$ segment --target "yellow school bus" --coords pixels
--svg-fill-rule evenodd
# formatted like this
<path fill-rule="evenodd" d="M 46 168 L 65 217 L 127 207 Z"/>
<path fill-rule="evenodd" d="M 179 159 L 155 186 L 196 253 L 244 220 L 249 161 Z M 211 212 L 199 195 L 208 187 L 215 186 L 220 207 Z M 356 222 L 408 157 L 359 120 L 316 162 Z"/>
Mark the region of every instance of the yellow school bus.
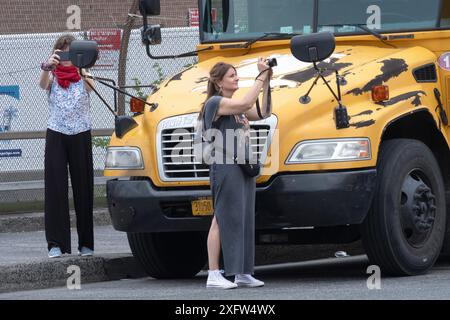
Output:
<path fill-rule="evenodd" d="M 427 272 L 450 245 L 446 203 L 446 194 L 449 184 L 450 29 L 450 0 L 276 0 L 199 0 L 200 25 L 199 30 L 200 43 L 194 52 L 178 55 L 155 56 L 153 48 L 162 41 L 160 27 L 151 23 L 152 17 L 161 13 L 158 0 L 142 0 L 140 7 L 144 20 L 142 36 L 149 59 L 174 58 L 196 55 L 199 62 L 163 82 L 146 101 L 154 107 L 146 106 L 134 115 L 134 125 L 113 134 L 108 150 L 104 175 L 112 177 L 107 184 L 107 197 L 114 228 L 127 233 L 132 252 L 150 276 L 158 278 L 189 277 L 198 273 L 207 262 L 206 239 L 213 211 L 209 186 L 208 166 L 195 161 L 192 155 L 194 129 L 205 94 L 209 71 L 216 62 L 223 61 L 235 66 L 240 79 L 237 96 L 244 95 L 257 75 L 256 61 L 259 56 L 276 59 L 271 82 L 273 113 L 268 119 L 251 122 L 252 148 L 265 167 L 257 179 L 256 212 L 256 244 L 281 244 L 348 243 L 361 239 L 371 263 L 379 265 L 383 273 L 395 275 L 414 275 Z"/>

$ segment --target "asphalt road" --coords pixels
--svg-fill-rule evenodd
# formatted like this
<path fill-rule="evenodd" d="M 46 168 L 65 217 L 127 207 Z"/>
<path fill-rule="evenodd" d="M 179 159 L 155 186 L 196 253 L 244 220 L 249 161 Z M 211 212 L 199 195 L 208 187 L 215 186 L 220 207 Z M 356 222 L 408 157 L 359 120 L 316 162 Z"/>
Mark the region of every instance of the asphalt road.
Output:
<path fill-rule="evenodd" d="M 51 289 L 6 293 L 0 295 L 0 300 L 11 299 L 46 299 L 50 300 L 67 299 L 79 299 L 96 300 L 100 299 L 173 300 L 261 300 L 269 299 L 298 300 L 335 300 L 346 299 L 381 300 L 387 299 L 397 300 L 410 299 L 417 300 L 439 299 L 450 300 L 450 260 L 439 261 L 433 269 L 424 275 L 409 277 L 399 277 L 395 278 L 380 276 L 380 289 L 373 288 L 369 289 L 367 283 L 371 274 L 367 273 L 368 261 L 365 255 L 352 257 L 338 258 L 263 266 L 256 268 L 256 276 L 267 283 L 264 287 L 251 289 L 243 288 L 228 290 L 205 289 L 206 273 L 202 272 L 193 279 L 177 280 L 158 280 L 150 278 L 83 284 L 81 274 L 81 289 L 70 290 L 65 287 Z M 373 286 L 374 282 L 369 281 Z"/>

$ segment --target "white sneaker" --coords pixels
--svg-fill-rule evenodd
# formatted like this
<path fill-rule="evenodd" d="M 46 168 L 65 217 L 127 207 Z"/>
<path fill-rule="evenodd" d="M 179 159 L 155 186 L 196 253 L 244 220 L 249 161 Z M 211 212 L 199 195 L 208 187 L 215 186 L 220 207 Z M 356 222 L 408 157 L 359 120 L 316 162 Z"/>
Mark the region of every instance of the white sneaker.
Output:
<path fill-rule="evenodd" d="M 91 249 L 86 247 L 82 247 L 81 250 L 78 251 L 78 255 L 84 257 L 88 256 L 92 256 L 94 253 L 95 252 Z"/>
<path fill-rule="evenodd" d="M 235 276 L 235 279 L 234 283 L 241 287 L 259 287 L 264 286 L 264 282 L 256 279 L 250 275 L 248 274 L 239 274 Z"/>
<path fill-rule="evenodd" d="M 58 247 L 53 247 L 49 250 L 48 255 L 48 257 L 51 258 L 58 258 L 62 256 L 62 253 L 60 248 Z"/>
<path fill-rule="evenodd" d="M 206 287 L 209 288 L 228 289 L 232 289 L 237 287 L 238 285 L 230 281 L 223 277 L 223 276 L 219 270 L 212 270 L 208 271 L 208 277 Z"/>

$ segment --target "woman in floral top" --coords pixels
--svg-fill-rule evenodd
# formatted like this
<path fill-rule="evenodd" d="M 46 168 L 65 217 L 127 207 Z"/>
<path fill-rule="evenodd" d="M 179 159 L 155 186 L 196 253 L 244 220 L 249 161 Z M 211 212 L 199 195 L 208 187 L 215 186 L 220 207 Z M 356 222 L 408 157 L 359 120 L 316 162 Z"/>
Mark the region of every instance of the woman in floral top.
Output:
<path fill-rule="evenodd" d="M 60 257 L 64 253 L 71 253 L 70 223 L 68 193 L 68 168 L 69 168 L 76 214 L 78 238 L 78 253 L 83 256 L 93 255 L 94 246 L 93 225 L 93 172 L 90 111 L 90 93 L 94 84 L 90 79 L 82 79 L 76 67 L 69 61 L 63 61 L 58 54 L 69 51 L 70 44 L 76 39 L 70 35 L 63 35 L 55 42 L 53 53 L 47 61 L 41 64 L 40 87 L 48 92 L 49 116 L 47 127 L 45 153 L 45 228 L 49 254 L 50 258 Z"/>

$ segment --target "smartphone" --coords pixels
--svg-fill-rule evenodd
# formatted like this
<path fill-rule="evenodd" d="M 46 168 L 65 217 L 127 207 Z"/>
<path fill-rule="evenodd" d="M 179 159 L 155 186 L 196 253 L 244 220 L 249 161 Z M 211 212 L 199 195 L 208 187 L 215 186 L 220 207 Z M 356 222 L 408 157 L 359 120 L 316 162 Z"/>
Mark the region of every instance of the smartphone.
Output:
<path fill-rule="evenodd" d="M 68 61 L 70 60 L 69 56 L 69 52 L 68 52 L 59 51 L 55 53 L 60 57 L 60 61 Z"/>

